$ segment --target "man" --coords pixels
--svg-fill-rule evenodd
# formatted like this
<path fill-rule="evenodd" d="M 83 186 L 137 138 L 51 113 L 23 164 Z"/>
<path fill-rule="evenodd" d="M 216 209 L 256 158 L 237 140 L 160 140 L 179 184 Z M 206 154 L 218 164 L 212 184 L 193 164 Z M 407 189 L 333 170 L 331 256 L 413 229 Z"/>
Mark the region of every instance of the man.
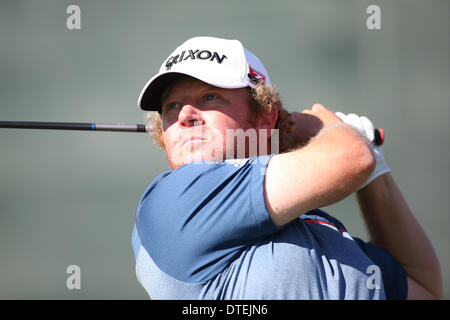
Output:
<path fill-rule="evenodd" d="M 354 115 L 335 114 L 318 104 L 307 110 L 287 116 L 262 63 L 238 41 L 207 37 L 197 37 L 188 40 L 176 49 L 162 65 L 159 72 L 145 86 L 137 102 L 142 110 L 152 111 L 153 137 L 165 150 L 171 170 L 159 174 L 147 187 L 138 204 L 132 239 L 138 279 L 153 299 L 442 299 L 442 283 L 439 262 L 428 239 L 411 212 L 396 185 L 384 160 L 381 147 L 373 147 L 369 140 L 373 134 L 373 125 L 367 118 Z M 351 237 L 340 222 L 318 208 L 338 202 L 355 191 L 371 238 L 370 244 Z"/>

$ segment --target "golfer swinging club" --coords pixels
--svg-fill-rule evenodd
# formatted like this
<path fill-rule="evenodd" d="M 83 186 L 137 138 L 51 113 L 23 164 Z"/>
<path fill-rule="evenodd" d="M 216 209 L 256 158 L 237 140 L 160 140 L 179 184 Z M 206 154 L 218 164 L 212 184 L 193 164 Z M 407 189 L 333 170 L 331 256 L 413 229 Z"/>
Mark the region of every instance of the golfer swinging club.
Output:
<path fill-rule="evenodd" d="M 374 128 L 369 119 L 353 114 L 334 113 L 318 103 L 309 110 L 289 114 L 283 108 L 279 96 L 272 87 L 267 71 L 259 59 L 244 47 L 240 41 L 208 37 L 196 37 L 188 40 L 175 49 L 162 64 L 160 70 L 144 87 L 138 101 L 139 108 L 147 111 L 153 138 L 164 149 L 171 169 L 156 176 L 146 188 L 138 204 L 132 238 L 138 280 L 153 299 L 442 299 L 443 293 L 440 266 L 432 245 L 410 210 L 396 184 L 384 159 L 381 147 L 372 145 Z M 336 203 L 355 192 L 370 238 L 368 243 L 351 236 L 338 220 L 318 208 Z M 245 132 L 243 148 L 240 133 Z"/>

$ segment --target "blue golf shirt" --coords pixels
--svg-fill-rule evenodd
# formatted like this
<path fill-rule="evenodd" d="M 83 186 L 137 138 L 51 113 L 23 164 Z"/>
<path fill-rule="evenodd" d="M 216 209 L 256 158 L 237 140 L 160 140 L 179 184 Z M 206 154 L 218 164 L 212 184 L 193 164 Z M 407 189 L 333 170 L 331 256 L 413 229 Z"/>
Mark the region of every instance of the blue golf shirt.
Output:
<path fill-rule="evenodd" d="M 236 159 L 219 162 L 203 162 L 188 164 L 177 169 L 164 172 L 155 177 L 145 190 L 136 209 L 136 220 L 132 234 L 132 244 L 136 265 L 136 273 L 138 280 L 152 299 L 405 299 L 407 291 L 406 276 L 404 269 L 390 254 L 378 247 L 351 236 L 340 222 L 323 211 L 318 209 L 305 213 L 285 226 L 279 227 L 273 223 L 266 208 L 264 196 L 264 181 L 266 168 L 271 155 L 244 159 Z"/>

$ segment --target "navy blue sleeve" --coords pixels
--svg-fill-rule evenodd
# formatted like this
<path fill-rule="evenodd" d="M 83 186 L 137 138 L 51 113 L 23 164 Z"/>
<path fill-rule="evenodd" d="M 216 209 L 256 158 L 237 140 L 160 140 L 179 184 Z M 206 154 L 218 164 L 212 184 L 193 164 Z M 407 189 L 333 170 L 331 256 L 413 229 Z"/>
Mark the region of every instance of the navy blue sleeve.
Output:
<path fill-rule="evenodd" d="M 264 198 L 264 188 L 265 170 L 270 156 L 227 161 L 216 163 L 197 163 L 185 165 L 159 178 L 157 183 L 148 187 L 139 204 L 136 219 L 136 226 L 140 241 L 160 269 L 178 280 L 192 283 L 206 281 L 221 271 L 247 246 L 279 230 L 269 217 Z"/>
<path fill-rule="evenodd" d="M 358 245 L 375 264 L 380 268 L 382 276 L 385 291 L 386 299 L 391 300 L 406 300 L 407 296 L 407 279 L 405 270 L 387 251 L 369 242 L 365 242 L 358 238 L 354 238 Z"/>

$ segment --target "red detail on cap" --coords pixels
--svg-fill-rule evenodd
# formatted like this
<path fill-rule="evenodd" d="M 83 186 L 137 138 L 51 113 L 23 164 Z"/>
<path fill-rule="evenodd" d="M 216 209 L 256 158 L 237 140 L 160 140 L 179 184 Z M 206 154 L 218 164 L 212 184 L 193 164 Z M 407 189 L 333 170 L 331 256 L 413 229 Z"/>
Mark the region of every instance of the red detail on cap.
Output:
<path fill-rule="evenodd" d="M 380 134 L 380 144 L 379 144 L 380 146 L 383 145 L 385 137 L 385 134 L 383 129 L 381 128 L 378 129 L 378 130 Z"/>
<path fill-rule="evenodd" d="M 265 76 L 262 74 L 254 70 L 254 69 L 249 66 L 249 74 L 253 76 L 258 82 L 260 81 L 265 82 Z"/>

